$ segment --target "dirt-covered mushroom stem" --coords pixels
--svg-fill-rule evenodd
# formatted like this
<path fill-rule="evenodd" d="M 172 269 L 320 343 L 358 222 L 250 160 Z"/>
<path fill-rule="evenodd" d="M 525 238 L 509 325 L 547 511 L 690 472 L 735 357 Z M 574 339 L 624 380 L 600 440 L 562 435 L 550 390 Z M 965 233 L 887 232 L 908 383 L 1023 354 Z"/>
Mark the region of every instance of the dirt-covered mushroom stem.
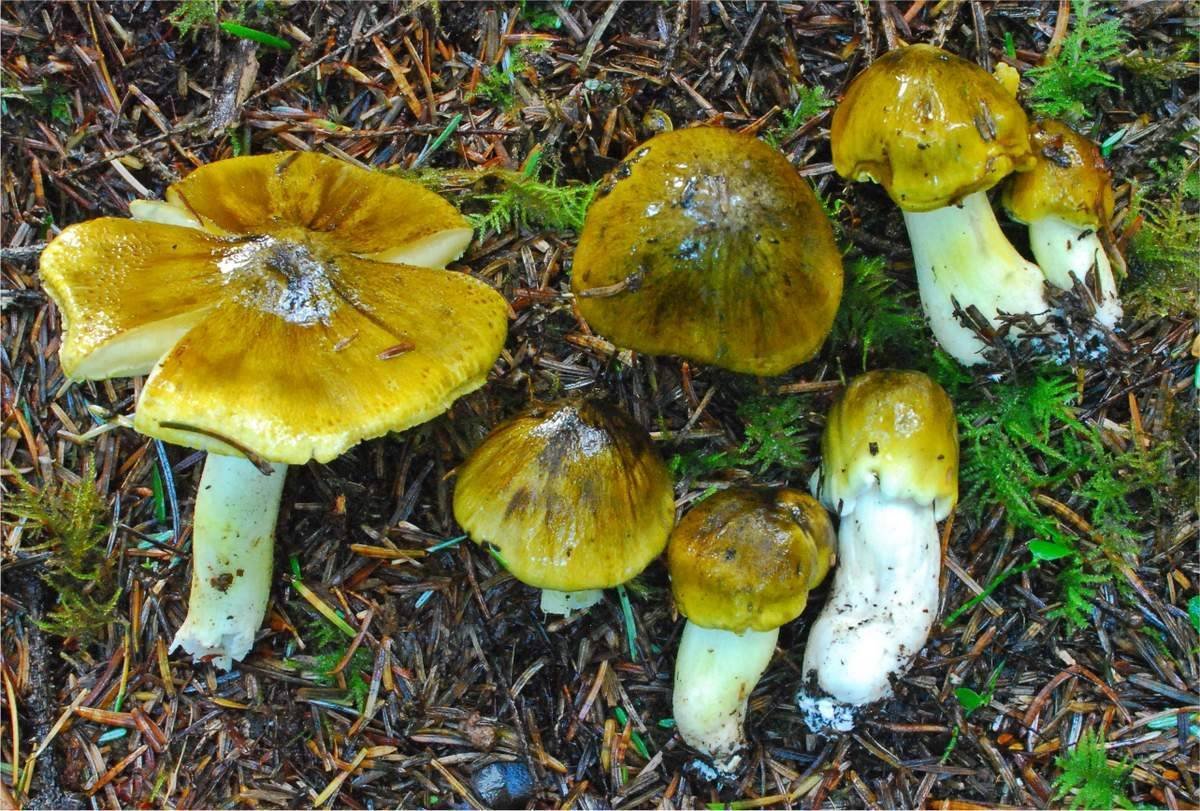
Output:
<path fill-rule="evenodd" d="M 210 453 L 206 461 L 196 500 L 192 546 L 192 578 L 186 619 L 174 637 L 172 648 L 181 648 L 198 661 L 206 659 L 227 670 L 250 651 L 266 610 L 271 582 L 275 528 L 287 465 L 269 465 L 269 476 L 249 460 Z"/>
<path fill-rule="evenodd" d="M 796 698 L 807 725 L 815 732 L 851 730 L 863 708 L 890 695 L 894 678 L 901 676 L 925 643 L 937 614 L 941 557 L 937 523 L 946 517 L 956 501 L 958 451 L 954 410 L 945 392 L 926 376 L 917 372 L 873 371 L 853 380 L 831 410 L 822 439 L 823 464 L 814 476 L 813 488 L 825 505 L 839 513 L 838 562 L 832 590 L 811 629 L 805 648 L 802 686 Z"/>

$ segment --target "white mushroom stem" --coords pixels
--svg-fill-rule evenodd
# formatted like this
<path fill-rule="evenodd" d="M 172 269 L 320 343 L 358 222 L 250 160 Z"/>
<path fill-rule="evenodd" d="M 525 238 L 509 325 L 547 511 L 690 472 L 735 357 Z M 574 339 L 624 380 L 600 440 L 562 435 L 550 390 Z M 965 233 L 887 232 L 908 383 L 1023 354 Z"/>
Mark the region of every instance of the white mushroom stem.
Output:
<path fill-rule="evenodd" d="M 768 631 L 749 630 L 739 634 L 729 631 L 704 628 L 689 621 L 684 626 L 676 661 L 673 700 L 673 711 L 676 728 L 689 745 L 710 757 L 719 771 L 730 772 L 736 765 L 745 742 L 743 728 L 749 697 L 771 660 L 779 634 L 778 628 Z"/>
<path fill-rule="evenodd" d="M 542 589 L 540 603 L 542 611 L 548 614 L 555 614 L 568 615 L 574 611 L 585 609 L 600 601 L 603 595 L 603 590 L 595 589 L 576 591 L 559 591 L 551 589 Z"/>
<path fill-rule="evenodd" d="M 208 660 L 222 669 L 230 669 L 233 661 L 241 660 L 250 650 L 264 617 L 270 593 L 275 528 L 287 465 L 273 463 L 271 476 L 264 475 L 249 460 L 210 453 L 206 460 L 195 505 L 192 551 L 193 574 L 187 617 L 174 638 L 172 649 L 180 647 L 197 661 Z"/>
<path fill-rule="evenodd" d="M 838 539 L 838 563 L 833 588 L 809 635 L 803 663 L 803 684 L 797 699 L 806 723 L 814 732 L 847 731 L 855 725 L 858 709 L 891 695 L 891 680 L 900 677 L 926 642 L 937 613 L 941 552 L 933 505 L 886 497 L 875 488 L 857 498 L 852 512 L 842 516 Z"/>
<path fill-rule="evenodd" d="M 1094 229 L 1074 224 L 1058 217 L 1048 216 L 1033 220 L 1028 224 L 1031 249 L 1047 279 L 1053 285 L 1062 289 L 1073 289 L 1076 279 L 1085 283 L 1089 274 L 1094 272 L 1098 289 L 1096 321 L 1110 329 L 1114 328 L 1123 314 L 1110 261 L 1099 237 Z"/>
<path fill-rule="evenodd" d="M 954 315 L 954 300 L 964 312 L 972 305 L 995 327 L 1000 326 L 998 312 L 1014 315 L 1027 314 L 1040 318 L 1049 310 L 1043 293 L 1045 279 L 1038 266 L 1025 260 L 1008 241 L 1000 227 L 984 191 L 966 196 L 959 204 L 921 213 L 903 212 L 912 247 L 922 303 L 934 334 L 945 351 L 965 366 L 980 363 L 985 345 L 971 329 L 963 325 Z"/>

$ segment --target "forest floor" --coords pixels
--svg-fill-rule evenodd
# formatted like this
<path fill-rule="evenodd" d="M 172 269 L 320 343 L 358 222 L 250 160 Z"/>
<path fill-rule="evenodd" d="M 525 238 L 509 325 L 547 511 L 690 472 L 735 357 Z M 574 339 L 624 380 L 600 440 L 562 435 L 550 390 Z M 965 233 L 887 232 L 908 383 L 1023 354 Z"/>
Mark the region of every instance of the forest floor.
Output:
<path fill-rule="evenodd" d="M 1196 506 L 1197 8 L 1191 3 L 999 3 L 953 0 L 876 3 L 606 3 L 98 2 L 3 4 L 2 377 L 3 553 L 0 807 L 491 807 L 1042 807 L 1058 805 L 1196 807 L 1200 604 Z M 252 653 L 228 674 L 166 649 L 187 608 L 191 516 L 202 454 L 156 442 L 125 427 L 143 379 L 72 384 L 58 366 L 62 319 L 39 286 L 36 260 L 42 244 L 71 222 L 128 214 L 129 200 L 155 196 L 193 168 L 225 157 L 307 149 L 374 167 L 402 170 L 445 193 L 478 223 L 477 240 L 456 267 L 490 283 L 512 303 L 508 344 L 487 385 L 423 427 L 361 444 L 332 463 L 291 468 L 283 499 L 269 617 Z M 782 633 L 774 661 L 750 699 L 747 766 L 735 780 L 710 784 L 671 725 L 671 677 L 680 628 L 661 561 L 591 610 L 560 620 L 541 614 L 536 595 L 460 534 L 449 509 L 455 468 L 491 427 L 533 399 L 604 392 L 650 431 L 676 476 L 679 508 L 729 483 L 805 486 L 817 463 L 823 415 L 847 378 L 876 367 L 919 367 L 935 375 L 957 403 L 963 447 L 962 498 L 946 528 L 941 622 L 891 698 L 851 733 L 828 740 L 807 734 L 794 704 L 804 638 L 829 586 Z M 1005 61 L 1023 72 L 1022 102 L 1066 116 L 1102 146 L 1115 175 L 1116 209 L 1110 239 L 1126 255 L 1125 322 L 1105 359 L 1054 366 L 1022 355 L 1000 370 L 960 370 L 938 353 L 921 317 L 902 216 L 876 185 L 843 183 L 830 164 L 830 107 L 871 59 L 904 42 L 933 42 L 989 68 Z M 572 252 L 593 185 L 654 131 L 704 122 L 755 132 L 782 149 L 824 200 L 848 258 L 844 311 L 819 356 L 779 378 L 761 379 L 618 350 L 580 321 L 568 289 Z M 1013 244 L 1028 249 L 1023 227 L 1003 219 Z M 323 618 L 320 609 L 341 613 L 354 638 Z"/>

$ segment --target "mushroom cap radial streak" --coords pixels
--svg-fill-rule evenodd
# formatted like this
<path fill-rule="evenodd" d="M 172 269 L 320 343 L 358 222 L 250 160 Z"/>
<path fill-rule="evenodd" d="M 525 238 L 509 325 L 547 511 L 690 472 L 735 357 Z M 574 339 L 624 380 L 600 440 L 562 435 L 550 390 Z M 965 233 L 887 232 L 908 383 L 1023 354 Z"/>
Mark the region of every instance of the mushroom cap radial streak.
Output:
<path fill-rule="evenodd" d="M 46 289 L 62 310 L 66 326 L 61 355 L 64 371 L 77 380 L 150 373 L 136 411 L 135 428 L 145 434 L 179 444 L 232 455 L 248 451 L 272 462 L 293 464 L 332 459 L 361 440 L 415 425 L 441 413 L 458 397 L 482 385 L 504 342 L 507 310 L 502 298 L 485 284 L 465 274 L 402 264 L 410 259 L 441 265 L 460 255 L 470 238 L 470 226 L 450 204 L 414 183 L 312 153 L 279 153 L 220 161 L 197 170 L 167 190 L 167 202 L 137 206 L 141 220 L 102 218 L 69 227 L 42 252 L 41 273 Z"/>
<path fill-rule="evenodd" d="M 459 469 L 453 504 L 455 518 L 476 543 L 495 545 L 513 576 L 530 586 L 566 592 L 608 588 L 622 584 L 640 573 L 665 548 L 675 515 L 671 476 L 645 430 L 619 409 L 598 401 L 573 399 L 546 405 L 536 405 L 497 427 Z"/>
<path fill-rule="evenodd" d="M 858 497 L 876 488 L 886 498 L 933 506 L 935 520 L 944 520 L 958 499 L 958 449 L 956 421 L 953 406 L 943 389 L 927 376 L 915 371 L 875 370 L 854 378 L 829 412 L 822 438 L 822 466 L 814 478 L 814 490 L 826 506 L 844 516 L 853 512 Z"/>
<path fill-rule="evenodd" d="M 815 355 L 830 329 L 840 300 L 843 281 L 842 263 L 829 221 L 812 190 L 781 153 L 755 138 L 717 127 L 699 127 L 658 134 L 639 147 L 615 169 L 589 209 L 574 260 L 572 283 L 580 311 L 593 327 L 623 347 L 650 354 L 679 355 L 739 372 L 766 375 L 780 374 Z"/>
<path fill-rule="evenodd" d="M 912 212 L 930 211 L 955 203 L 971 193 L 987 190 L 1013 171 L 1026 171 L 1033 166 L 1026 113 L 998 80 L 975 64 L 930 45 L 918 44 L 896 49 L 880 57 L 854 79 L 833 116 L 830 134 L 834 167 L 841 176 L 854 180 L 878 182 L 902 209 Z"/>
<path fill-rule="evenodd" d="M 732 488 L 711 496 L 686 514 L 672 533 L 668 549 L 668 564 L 673 594 L 680 612 L 698 626 L 740 633 L 750 630 L 769 631 L 795 619 L 806 607 L 808 592 L 823 580 L 833 562 L 836 541 L 833 526 L 826 512 L 814 498 L 796 490 Z"/>

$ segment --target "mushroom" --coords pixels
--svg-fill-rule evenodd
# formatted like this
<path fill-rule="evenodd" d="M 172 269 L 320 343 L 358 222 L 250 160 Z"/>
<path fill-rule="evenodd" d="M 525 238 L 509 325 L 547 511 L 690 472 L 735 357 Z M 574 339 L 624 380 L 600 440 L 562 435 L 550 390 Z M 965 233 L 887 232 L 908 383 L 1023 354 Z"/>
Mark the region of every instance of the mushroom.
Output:
<path fill-rule="evenodd" d="M 595 400 L 571 399 L 548 405 L 535 405 L 498 426 L 460 467 L 452 505 L 456 520 L 477 544 L 493 546 L 506 567 L 519 581 L 541 589 L 541 607 L 546 613 L 563 614 L 590 606 L 601 598 L 603 589 L 621 585 L 641 572 L 664 549 L 675 517 L 672 480 L 645 430 L 619 409 Z"/>
<path fill-rule="evenodd" d="M 226 669 L 249 652 L 269 598 L 274 528 L 287 465 L 329 461 L 361 440 L 422 423 L 445 411 L 459 397 L 482 385 L 504 342 L 507 305 L 491 288 L 463 273 L 413 266 L 413 261 L 440 267 L 463 252 L 472 232 L 451 204 L 413 183 L 319 155 L 293 152 L 223 160 L 198 169 L 167 190 L 167 202 L 139 201 L 130 206 L 138 219 L 102 218 L 67 227 L 43 252 L 39 269 L 45 288 L 62 312 L 65 332 L 59 357 L 65 374 L 77 381 L 149 374 L 138 401 L 133 428 L 150 437 L 209 451 L 195 507 L 189 612 L 172 645 Z"/>
<path fill-rule="evenodd" d="M 1036 163 L 1031 171 L 1013 175 L 1003 188 L 1002 204 L 1013 218 L 1028 225 L 1032 252 L 1049 282 L 1059 288 L 1071 291 L 1078 282 L 1093 291 L 1096 321 L 1111 330 L 1123 314 L 1111 265 L 1099 234 L 1109 227 L 1114 205 L 1111 177 L 1097 145 L 1062 122 L 1054 120 L 1040 120 L 1031 125 L 1031 139 Z M 1094 277 L 1094 284 L 1089 283 L 1089 273 Z"/>
<path fill-rule="evenodd" d="M 753 137 L 717 127 L 698 127 L 661 133 L 640 146 L 614 170 L 589 209 L 574 258 L 572 284 L 580 312 L 594 328 L 621 346 L 649 354 L 675 354 L 742 373 L 777 375 L 814 356 L 831 328 L 842 292 L 842 264 L 830 223 L 813 192 L 781 153 Z"/>
<path fill-rule="evenodd" d="M 958 447 L 954 409 L 944 390 L 920 372 L 880 370 L 854 378 L 830 410 L 822 439 L 823 460 L 811 487 L 825 505 L 840 514 L 836 570 L 832 590 L 809 633 L 803 666 L 804 682 L 796 699 L 807 724 L 814 732 L 851 730 L 862 707 L 891 695 L 893 680 L 901 676 L 927 639 L 937 613 L 941 552 L 936 523 L 946 518 L 957 500 Z"/>
<path fill-rule="evenodd" d="M 676 662 L 673 700 L 675 726 L 687 743 L 712 759 L 719 772 L 731 773 L 740 761 L 745 741 L 742 727 L 750 695 L 772 658 L 781 626 L 799 616 L 806 606 L 808 592 L 823 580 L 833 560 L 835 538 L 832 524 L 824 509 L 811 496 L 791 489 L 733 488 L 711 496 L 686 514 L 672 533 L 668 547 L 668 567 L 676 606 L 686 618 Z"/>
<path fill-rule="evenodd" d="M 848 180 L 878 182 L 902 209 L 913 252 L 921 300 L 936 338 L 947 352 L 966 366 L 983 362 L 984 342 L 956 316 L 975 308 L 993 330 L 1001 326 L 1000 314 L 1027 315 L 1039 323 L 1049 308 L 1044 295 L 1044 278 L 1038 267 L 1021 256 L 1002 233 L 985 192 L 1011 172 L 1029 170 L 1033 165 L 1025 113 L 1004 86 L 980 67 L 933 46 L 918 44 L 888 52 L 855 78 L 835 112 L 831 127 L 832 160 L 836 171 Z M 1021 334 L 1015 326 L 1009 334 Z"/>

